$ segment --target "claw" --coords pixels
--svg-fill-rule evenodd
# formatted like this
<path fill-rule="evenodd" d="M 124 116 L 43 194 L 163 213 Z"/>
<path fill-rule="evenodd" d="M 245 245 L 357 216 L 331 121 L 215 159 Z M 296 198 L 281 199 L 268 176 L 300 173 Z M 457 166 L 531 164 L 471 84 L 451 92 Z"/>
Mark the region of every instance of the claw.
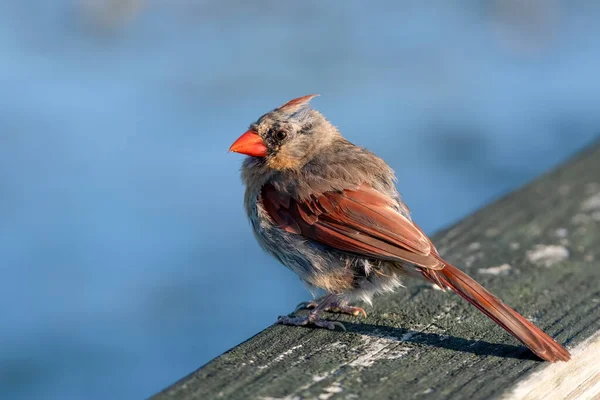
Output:
<path fill-rule="evenodd" d="M 332 322 L 333 326 L 333 328 L 334 330 L 336 326 L 340 327 L 343 331 L 347 331 L 346 330 L 345 326 L 340 322 L 338 321 L 334 321 Z"/>
<path fill-rule="evenodd" d="M 363 308 L 350 306 L 343 303 L 333 302 L 332 304 L 322 310 L 328 312 L 348 314 L 350 315 L 357 316 L 361 315 L 366 318 L 367 314 Z M 306 301 L 308 302 L 303 302 L 298 305 L 295 310 L 296 311 L 303 309 L 313 309 L 317 307 L 320 303 L 313 301 Z"/>
<path fill-rule="evenodd" d="M 356 307 L 353 313 L 354 316 L 359 316 L 357 315 L 362 314 L 365 318 L 367 317 L 367 313 L 366 312 L 363 308 L 357 307 Z"/>
<path fill-rule="evenodd" d="M 363 308 L 359 307 L 347 306 L 345 305 L 341 305 L 334 308 L 328 309 L 327 310 L 327 311 L 339 313 L 349 314 L 350 315 L 357 316 L 361 315 L 366 318 L 367 317 L 367 313 L 366 312 Z"/>
<path fill-rule="evenodd" d="M 297 305 L 295 311 L 301 310 L 302 309 L 313 309 L 317 307 L 318 305 L 319 304 L 313 301 L 308 301 L 306 302 L 302 302 Z"/>

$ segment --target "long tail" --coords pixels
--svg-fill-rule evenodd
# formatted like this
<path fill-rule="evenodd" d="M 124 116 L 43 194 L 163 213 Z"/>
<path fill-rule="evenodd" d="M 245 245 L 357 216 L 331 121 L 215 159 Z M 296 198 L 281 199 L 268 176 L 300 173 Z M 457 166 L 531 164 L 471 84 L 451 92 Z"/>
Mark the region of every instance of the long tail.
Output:
<path fill-rule="evenodd" d="M 447 263 L 442 270 L 423 270 L 423 275 L 443 288 L 450 288 L 474 306 L 519 340 L 540 358 L 549 362 L 568 361 L 571 357 L 569 352 L 545 333 L 514 310 L 506 305 L 464 272 Z"/>

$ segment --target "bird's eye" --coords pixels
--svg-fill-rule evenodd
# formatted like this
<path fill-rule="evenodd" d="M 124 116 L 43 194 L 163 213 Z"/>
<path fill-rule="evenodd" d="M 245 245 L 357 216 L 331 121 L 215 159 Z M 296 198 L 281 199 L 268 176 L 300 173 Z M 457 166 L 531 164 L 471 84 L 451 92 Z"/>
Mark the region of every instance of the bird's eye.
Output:
<path fill-rule="evenodd" d="M 280 141 L 285 139 L 287 137 L 287 133 L 284 131 L 277 131 L 274 136 L 275 136 L 276 139 Z"/>

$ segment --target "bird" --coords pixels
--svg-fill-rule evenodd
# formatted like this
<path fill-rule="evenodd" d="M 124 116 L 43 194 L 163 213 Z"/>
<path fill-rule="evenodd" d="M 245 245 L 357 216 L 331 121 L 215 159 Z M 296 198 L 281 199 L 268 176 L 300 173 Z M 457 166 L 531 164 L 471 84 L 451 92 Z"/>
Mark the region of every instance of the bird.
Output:
<path fill-rule="evenodd" d="M 569 351 L 458 268 L 443 259 L 432 242 L 416 224 L 396 187 L 396 175 L 386 162 L 370 151 L 347 140 L 336 127 L 319 112 L 311 107 L 310 100 L 319 95 L 312 94 L 296 98 L 262 115 L 230 146 L 229 151 L 245 155 L 240 172 L 245 189 L 244 206 L 256 240 L 263 249 L 296 274 L 311 289 L 322 289 L 326 294 L 316 301 L 304 303 L 299 307 L 311 309 L 306 316 L 280 316 L 276 322 L 283 325 L 306 326 L 334 329 L 343 324 L 321 318 L 324 311 L 366 316 L 365 309 L 351 305 L 359 299 L 370 303 L 374 295 L 395 291 L 406 278 L 418 278 L 455 292 L 520 341 L 542 360 L 553 362 L 570 360 Z"/>

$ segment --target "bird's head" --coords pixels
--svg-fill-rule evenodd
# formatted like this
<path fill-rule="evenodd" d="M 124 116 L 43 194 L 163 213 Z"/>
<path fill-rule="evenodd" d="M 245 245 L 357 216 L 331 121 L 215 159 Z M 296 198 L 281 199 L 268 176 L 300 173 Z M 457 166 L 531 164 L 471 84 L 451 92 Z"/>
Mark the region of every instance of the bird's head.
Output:
<path fill-rule="evenodd" d="M 229 151 L 239 153 L 258 158 L 267 166 L 274 170 L 299 169 L 308 162 L 317 154 L 327 148 L 340 135 L 336 128 L 332 125 L 317 111 L 310 108 L 309 101 L 319 95 L 308 95 L 294 99 L 275 109 L 263 115 L 255 122 L 250 125 L 249 129 L 232 144 Z"/>

